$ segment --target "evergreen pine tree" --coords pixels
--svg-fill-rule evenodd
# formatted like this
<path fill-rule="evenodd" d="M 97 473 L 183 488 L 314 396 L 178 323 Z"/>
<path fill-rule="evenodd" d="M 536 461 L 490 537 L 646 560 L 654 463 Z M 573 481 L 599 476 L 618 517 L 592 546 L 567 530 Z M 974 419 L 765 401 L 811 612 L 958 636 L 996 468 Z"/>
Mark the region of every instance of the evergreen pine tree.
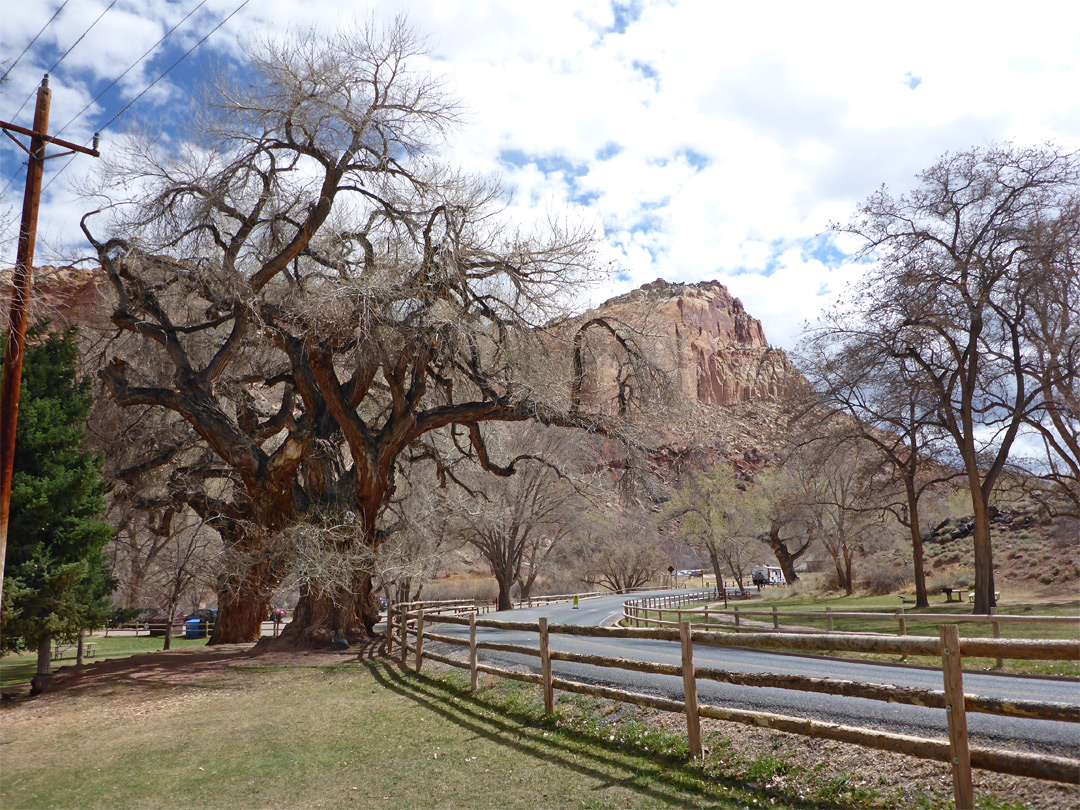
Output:
<path fill-rule="evenodd" d="M 112 527 L 97 518 L 104 512 L 105 484 L 100 475 L 101 460 L 83 447 L 86 420 L 91 400 L 88 380 L 76 381 L 76 336 L 74 328 L 42 338 L 46 326 L 40 323 L 31 333 L 24 358 L 11 499 L 11 512 L 0 635 L 0 647 L 5 651 L 39 648 L 39 673 L 48 674 L 48 646 L 52 638 L 73 641 L 81 629 L 102 625 L 108 611 L 108 597 L 114 587 L 101 552 L 113 533 Z"/>

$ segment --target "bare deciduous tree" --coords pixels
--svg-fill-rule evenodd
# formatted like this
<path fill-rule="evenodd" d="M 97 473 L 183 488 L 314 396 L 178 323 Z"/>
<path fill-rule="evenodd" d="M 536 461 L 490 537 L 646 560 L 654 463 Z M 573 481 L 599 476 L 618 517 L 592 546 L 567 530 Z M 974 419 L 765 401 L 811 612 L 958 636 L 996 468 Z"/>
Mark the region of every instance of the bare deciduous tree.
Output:
<path fill-rule="evenodd" d="M 221 549 L 220 539 L 189 511 L 178 519 L 170 522 L 146 582 L 147 598 L 152 605 L 162 609 L 167 623 L 163 649 L 171 649 L 171 621 L 185 601 L 196 609 L 202 591 L 213 587 L 218 569 L 218 559 Z"/>
<path fill-rule="evenodd" d="M 799 580 L 795 567 L 796 561 L 808 551 L 813 541 L 813 535 L 806 529 L 806 503 L 799 495 L 798 484 L 791 472 L 782 468 L 768 470 L 756 479 L 756 483 L 763 489 L 766 506 L 763 511 L 761 530 L 757 538 L 769 547 L 782 570 L 786 582 L 790 584 Z"/>
<path fill-rule="evenodd" d="M 908 531 L 913 554 L 913 574 L 917 607 L 927 607 L 921 501 L 927 492 L 960 474 L 941 463 L 949 436 L 936 425 L 936 401 L 932 385 L 922 380 L 923 370 L 908 358 L 894 356 L 891 345 L 874 328 L 841 312 L 831 312 L 807 335 L 799 365 L 811 380 L 821 407 L 809 408 L 800 421 L 804 444 L 823 439 L 835 443 L 846 438 L 854 444 L 864 443 L 876 451 L 895 486 L 877 488 L 881 506 L 888 509 Z"/>
<path fill-rule="evenodd" d="M 1041 231 L 1069 211 L 1076 196 L 1080 166 L 1076 156 L 1055 148 L 1019 149 L 1007 145 L 946 155 L 920 176 L 920 185 L 908 196 L 894 197 L 883 189 L 864 202 L 857 220 L 842 229 L 867 239 L 862 255 L 879 259 L 852 303 L 852 317 L 874 326 L 894 357 L 906 359 L 930 388 L 935 403 L 934 423 L 949 436 L 959 465 L 965 470 L 974 516 L 975 612 L 986 613 L 995 604 L 993 558 L 988 509 L 992 494 L 1023 424 L 1031 413 L 1042 408 L 1048 394 L 1045 386 L 1032 386 L 1027 367 L 1031 351 L 1025 334 L 1031 313 L 1033 289 L 1041 283 L 1038 273 L 1030 272 L 1032 264 L 1041 261 L 1048 247 Z"/>
<path fill-rule="evenodd" d="M 456 499 L 455 516 L 460 524 L 460 537 L 483 555 L 498 583 L 498 610 L 512 609 L 511 591 L 516 584 L 520 589 L 522 599 L 527 599 L 538 575 L 552 562 L 565 540 L 580 524 L 578 516 L 585 504 L 579 492 L 584 483 L 575 481 L 581 470 L 580 445 L 572 451 L 570 443 L 560 437 L 532 427 L 502 432 L 496 440 L 489 435 L 485 443 L 505 456 L 515 447 L 528 447 L 530 452 L 515 456 L 512 463 L 521 468 L 512 476 L 482 482 L 474 475 L 463 473 L 471 496 Z"/>
<path fill-rule="evenodd" d="M 784 461 L 793 489 L 786 497 L 802 504 L 802 522 L 809 536 L 819 541 L 833 561 L 838 585 L 849 595 L 853 594 L 855 582 L 854 560 L 874 550 L 884 538 L 884 500 L 876 480 L 880 478 L 881 460 L 868 443 L 848 441 L 842 435 L 804 445 Z"/>
<path fill-rule="evenodd" d="M 656 576 L 662 568 L 665 560 L 660 547 L 661 539 L 655 528 L 652 516 L 639 509 L 624 507 L 607 526 L 600 524 L 593 528 L 588 539 L 585 564 L 585 577 L 587 582 L 602 584 L 614 591 L 622 593 L 643 586 Z"/>
<path fill-rule="evenodd" d="M 1037 479 L 1040 485 L 1029 487 L 1050 514 L 1080 518 L 1080 192 L 1075 192 L 1061 207 L 1034 227 L 1036 249 L 1024 271 L 1036 280 L 1028 287 L 1027 316 L 1020 325 L 1023 339 L 1031 351 L 1027 354 L 1026 373 L 1036 394 L 1034 407 L 1026 414 L 1027 425 L 1035 431 L 1042 444 L 1044 455 L 1025 464 L 1026 480 Z"/>

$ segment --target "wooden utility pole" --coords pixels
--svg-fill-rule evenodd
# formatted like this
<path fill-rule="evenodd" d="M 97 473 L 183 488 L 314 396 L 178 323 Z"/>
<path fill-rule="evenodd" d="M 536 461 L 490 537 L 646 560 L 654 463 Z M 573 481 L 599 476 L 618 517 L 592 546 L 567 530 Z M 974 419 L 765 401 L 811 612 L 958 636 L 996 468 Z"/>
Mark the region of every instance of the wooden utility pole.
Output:
<path fill-rule="evenodd" d="M 13 274 L 9 324 L 5 344 L 2 387 L 0 385 L 0 599 L 3 592 L 4 564 L 6 554 L 18 408 L 36 236 L 36 230 L 44 163 L 46 159 L 65 156 L 76 152 L 98 157 L 98 136 L 94 135 L 94 144 L 92 150 L 47 135 L 51 95 L 47 73 L 39 86 L 32 130 L 0 120 L 0 129 L 29 155 L 15 268 Z M 45 155 L 46 144 L 53 144 L 69 151 Z M 12 133 L 30 136 L 30 148 L 25 147 Z"/>

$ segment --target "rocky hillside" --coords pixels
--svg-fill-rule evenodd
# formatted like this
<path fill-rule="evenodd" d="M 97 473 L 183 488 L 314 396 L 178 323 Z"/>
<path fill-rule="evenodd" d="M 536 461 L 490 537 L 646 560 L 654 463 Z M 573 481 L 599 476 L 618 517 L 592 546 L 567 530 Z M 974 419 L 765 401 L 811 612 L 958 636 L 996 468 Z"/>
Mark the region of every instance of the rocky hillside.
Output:
<path fill-rule="evenodd" d="M 724 285 L 712 280 L 695 284 L 673 284 L 660 279 L 613 299 L 574 320 L 581 324 L 599 316 L 618 324 L 621 331 L 662 372 L 668 386 L 666 407 L 648 415 L 662 424 L 662 440 L 674 454 L 693 453 L 723 457 L 748 471 L 760 469 L 774 444 L 775 431 L 784 421 L 785 400 L 792 389 L 807 385 L 783 351 L 770 346 L 760 321 L 752 317 Z M 621 387 L 636 386 L 627 368 L 626 354 L 613 338 L 597 330 L 584 356 L 585 378 L 595 381 L 583 395 L 602 407 L 613 409 Z"/>
<path fill-rule="evenodd" d="M 725 286 L 713 280 L 694 284 L 673 284 L 659 279 L 634 291 L 607 301 L 594 312 L 640 327 L 643 340 L 651 343 L 659 358 L 675 370 L 682 398 L 706 405 L 720 405 L 777 400 L 793 369 L 785 353 L 769 345 L 760 321 L 749 315 L 738 298 L 733 297 Z"/>
<path fill-rule="evenodd" d="M 108 310 L 103 304 L 103 297 L 107 281 L 100 272 L 88 268 L 40 266 L 34 270 L 34 282 L 29 319 L 31 325 L 40 318 L 48 318 L 53 328 L 62 328 L 72 325 L 97 329 L 109 327 Z M 5 271 L 0 274 L 0 298 L 4 303 L 3 318 L 8 317 L 7 307 L 11 293 L 11 271 Z"/>

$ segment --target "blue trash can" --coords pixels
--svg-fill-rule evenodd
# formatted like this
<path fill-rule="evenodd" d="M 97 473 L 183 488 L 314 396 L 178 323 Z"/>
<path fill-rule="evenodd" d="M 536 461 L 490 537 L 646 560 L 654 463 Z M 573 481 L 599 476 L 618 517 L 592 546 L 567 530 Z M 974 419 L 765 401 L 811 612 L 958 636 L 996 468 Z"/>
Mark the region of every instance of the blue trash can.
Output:
<path fill-rule="evenodd" d="M 185 638 L 191 639 L 205 637 L 207 622 L 201 617 L 195 616 L 185 620 Z"/>

